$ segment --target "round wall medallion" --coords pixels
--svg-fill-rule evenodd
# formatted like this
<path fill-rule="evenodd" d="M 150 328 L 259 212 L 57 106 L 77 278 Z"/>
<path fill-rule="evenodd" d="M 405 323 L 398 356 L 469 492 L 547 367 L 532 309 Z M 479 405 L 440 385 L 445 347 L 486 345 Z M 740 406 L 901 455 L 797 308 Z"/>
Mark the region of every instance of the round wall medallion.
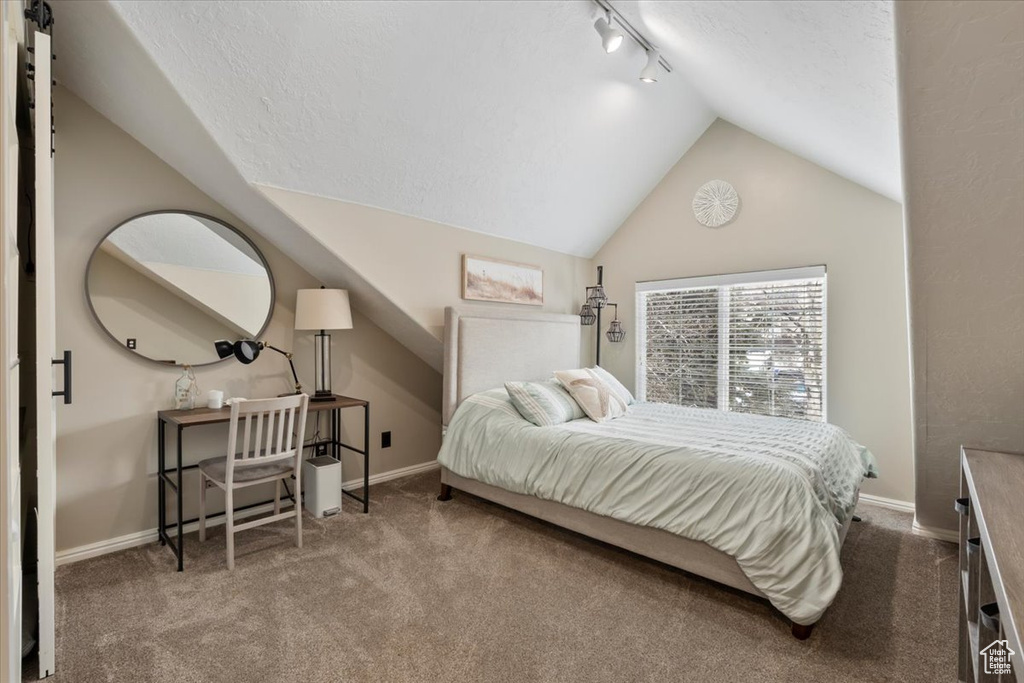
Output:
<path fill-rule="evenodd" d="M 731 221 L 735 216 L 739 207 L 739 195 L 730 183 L 720 180 L 711 180 L 698 189 L 693 200 L 692 206 L 695 217 L 703 225 L 709 227 L 720 227 Z"/>

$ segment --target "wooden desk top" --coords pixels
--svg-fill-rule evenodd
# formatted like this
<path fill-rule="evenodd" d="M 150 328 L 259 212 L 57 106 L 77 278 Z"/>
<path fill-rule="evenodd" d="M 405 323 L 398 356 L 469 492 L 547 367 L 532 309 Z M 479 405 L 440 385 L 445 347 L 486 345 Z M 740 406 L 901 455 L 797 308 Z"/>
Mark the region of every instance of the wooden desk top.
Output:
<path fill-rule="evenodd" d="M 166 410 L 158 412 L 158 419 L 168 423 L 184 427 L 229 422 L 230 418 L 231 406 L 225 406 L 219 409 L 213 409 L 201 407 L 190 410 Z M 308 404 L 308 413 L 354 407 L 364 407 L 368 405 L 368 401 L 361 399 L 336 395 L 329 401 L 316 401 L 310 400 Z"/>
<path fill-rule="evenodd" d="M 1022 646 L 1024 626 L 1024 454 L 964 449 L 967 477 L 973 501 L 971 514 L 977 516 L 983 542 L 992 557 L 987 558 L 1000 608 L 1000 616 L 1010 647 L 1019 653 Z M 1018 659 L 1012 663 L 1019 681 L 1024 679 L 1018 668 L 1024 660 Z"/>

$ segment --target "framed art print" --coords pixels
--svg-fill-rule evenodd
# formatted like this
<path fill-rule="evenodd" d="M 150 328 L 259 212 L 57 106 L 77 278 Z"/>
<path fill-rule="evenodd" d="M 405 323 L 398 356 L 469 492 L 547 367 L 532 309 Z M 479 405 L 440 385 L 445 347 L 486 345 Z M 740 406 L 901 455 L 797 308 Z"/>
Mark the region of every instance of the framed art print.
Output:
<path fill-rule="evenodd" d="M 543 270 L 535 266 L 463 254 L 462 299 L 469 300 L 541 306 L 544 302 L 543 285 Z"/>

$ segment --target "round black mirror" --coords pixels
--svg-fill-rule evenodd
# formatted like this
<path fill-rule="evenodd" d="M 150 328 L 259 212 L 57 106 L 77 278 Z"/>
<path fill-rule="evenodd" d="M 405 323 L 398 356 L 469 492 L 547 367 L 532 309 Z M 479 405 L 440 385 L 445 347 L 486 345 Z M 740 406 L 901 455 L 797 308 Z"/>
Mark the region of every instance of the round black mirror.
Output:
<path fill-rule="evenodd" d="M 143 357 L 161 363 L 198 366 L 221 361 L 234 353 L 241 362 L 252 362 L 258 354 L 255 341 L 240 356 L 230 341 L 223 348 L 220 342 L 230 339 L 258 339 L 266 328 L 273 311 L 274 285 L 270 269 L 263 255 L 244 234 L 216 218 L 187 211 L 157 211 L 134 217 L 112 229 L 95 249 L 89 263 L 86 278 L 86 293 L 91 310 L 106 333 L 119 345 Z"/>

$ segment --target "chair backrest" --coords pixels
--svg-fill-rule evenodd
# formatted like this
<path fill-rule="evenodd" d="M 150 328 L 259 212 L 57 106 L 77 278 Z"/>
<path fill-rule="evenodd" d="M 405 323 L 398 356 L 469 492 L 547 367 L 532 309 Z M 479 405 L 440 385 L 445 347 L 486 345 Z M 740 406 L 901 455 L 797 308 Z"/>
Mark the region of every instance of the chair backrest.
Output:
<path fill-rule="evenodd" d="M 232 403 L 231 417 L 227 456 L 226 480 L 232 481 L 234 468 L 262 465 L 293 457 L 297 468 L 302 457 L 304 434 L 309 396 L 304 394 L 278 398 L 249 400 Z M 242 429 L 242 439 L 240 449 L 238 441 L 239 425 Z"/>

